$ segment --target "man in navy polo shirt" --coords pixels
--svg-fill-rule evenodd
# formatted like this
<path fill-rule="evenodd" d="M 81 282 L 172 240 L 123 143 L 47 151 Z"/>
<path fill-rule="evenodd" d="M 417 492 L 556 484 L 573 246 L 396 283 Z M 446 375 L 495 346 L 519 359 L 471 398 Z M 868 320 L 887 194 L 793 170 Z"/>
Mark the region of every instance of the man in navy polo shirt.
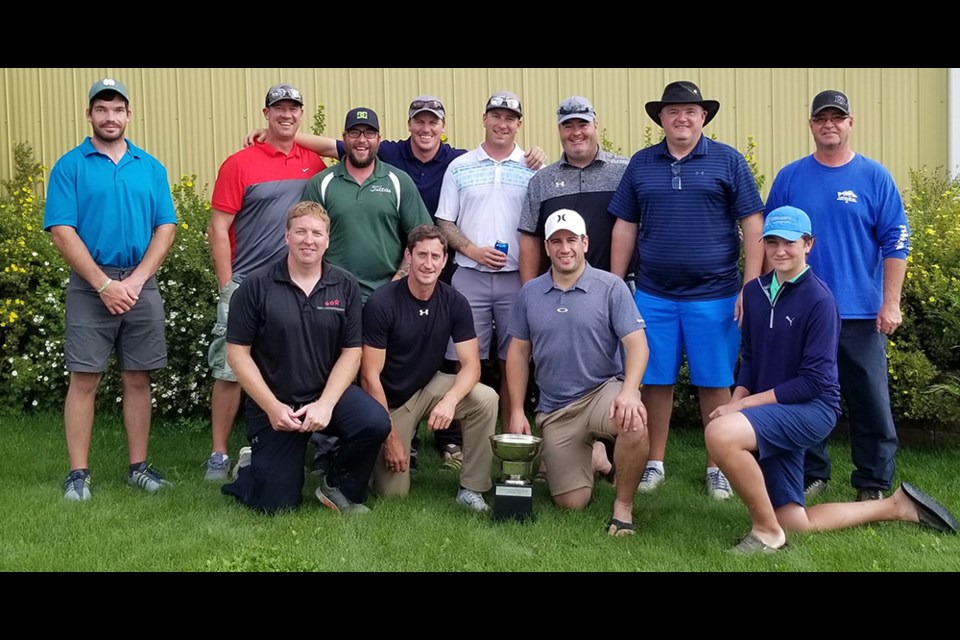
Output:
<path fill-rule="evenodd" d="M 642 381 L 650 422 L 650 460 L 639 489 L 644 492 L 653 491 L 665 477 L 663 465 L 673 405 L 674 387 L 685 352 L 692 384 L 698 388 L 701 418 L 705 427 L 711 412 L 729 401 L 740 340 L 739 330 L 741 282 L 739 264 L 741 237 L 745 255 L 744 279 L 759 277 L 764 256 L 759 241 L 763 220 L 763 202 L 744 157 L 734 148 L 709 139 L 702 133 L 720 109 L 719 101 L 706 100 L 693 82 L 681 81 L 668 84 L 660 101 L 646 103 L 647 114 L 664 129 L 665 141 L 634 154 L 609 209 L 618 219 L 613 230 L 612 271 L 623 278 L 632 259 L 639 256 L 635 300 L 646 322 L 652 360 Z M 706 481 L 707 495 L 722 501 L 732 495 L 727 479 L 708 457 Z"/>
<path fill-rule="evenodd" d="M 301 202 L 290 210 L 285 237 L 289 255 L 247 277 L 232 298 L 227 331 L 228 361 L 247 395 L 247 434 L 253 452 L 248 466 L 240 468 L 236 481 L 221 489 L 255 510 L 271 513 L 300 507 L 305 474 L 303 462 L 310 435 L 320 431 L 338 438 L 339 446 L 316 494 L 326 507 L 345 514 L 365 514 L 368 482 L 380 447 L 390 430 L 389 415 L 375 400 L 354 384 L 361 360 L 361 306 L 358 284 L 353 276 L 323 259 L 329 245 L 329 218 L 322 206 L 312 202 Z"/>

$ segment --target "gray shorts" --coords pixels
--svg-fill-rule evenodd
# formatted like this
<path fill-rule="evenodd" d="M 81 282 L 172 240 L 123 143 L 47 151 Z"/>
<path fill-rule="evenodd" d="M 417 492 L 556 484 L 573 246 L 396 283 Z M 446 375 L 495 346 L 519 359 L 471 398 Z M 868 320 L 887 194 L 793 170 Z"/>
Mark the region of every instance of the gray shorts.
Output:
<path fill-rule="evenodd" d="M 231 280 L 220 291 L 217 308 L 217 320 L 212 332 L 213 337 L 210 344 L 208 354 L 208 361 L 212 375 L 216 379 L 231 382 L 237 382 L 237 378 L 227 362 L 227 345 L 226 338 L 230 301 L 239 284 Z"/>
<path fill-rule="evenodd" d="M 481 360 L 489 360 L 495 330 L 497 357 L 501 360 L 506 360 L 508 348 L 511 340 L 508 334 L 508 326 L 521 284 L 519 272 L 500 272 L 494 273 L 482 272 L 471 268 L 459 267 L 453 277 L 451 285 L 467 298 L 473 312 L 474 322 L 479 344 Z M 455 346 L 450 340 L 446 356 L 448 360 L 457 361 Z"/>
<path fill-rule="evenodd" d="M 145 283 L 138 301 L 130 311 L 121 315 L 111 315 L 96 290 L 78 274 L 72 271 L 66 294 L 66 323 L 65 354 L 67 371 L 79 373 L 102 373 L 107 370 L 110 355 L 115 349 L 119 371 L 152 371 L 167 366 L 167 351 L 165 339 L 165 318 L 163 304 L 155 276 Z M 103 268 L 104 274 L 116 281 L 122 281 L 133 273 L 133 269 L 119 269 Z"/>

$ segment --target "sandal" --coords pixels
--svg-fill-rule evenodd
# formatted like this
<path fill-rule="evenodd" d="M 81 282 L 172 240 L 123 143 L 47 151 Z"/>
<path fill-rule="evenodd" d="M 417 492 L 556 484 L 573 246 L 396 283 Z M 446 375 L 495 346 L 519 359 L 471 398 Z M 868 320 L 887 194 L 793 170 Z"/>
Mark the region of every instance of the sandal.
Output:
<path fill-rule="evenodd" d="M 443 460 L 440 467 L 455 471 L 461 471 L 463 464 L 463 457 L 462 448 L 457 444 L 449 443 L 442 446 L 441 451 Z"/>

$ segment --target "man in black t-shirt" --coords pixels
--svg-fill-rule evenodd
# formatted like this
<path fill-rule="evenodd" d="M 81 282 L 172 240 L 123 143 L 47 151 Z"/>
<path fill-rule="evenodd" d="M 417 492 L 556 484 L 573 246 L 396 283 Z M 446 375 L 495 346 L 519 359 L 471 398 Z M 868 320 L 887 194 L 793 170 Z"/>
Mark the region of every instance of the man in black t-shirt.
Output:
<path fill-rule="evenodd" d="M 492 487 L 490 472 L 493 452 L 488 438 L 494 434 L 499 398 L 491 388 L 479 383 L 481 370 L 478 342 L 470 305 L 461 293 L 438 280 L 447 261 L 446 238 L 437 226 L 421 225 L 410 232 L 405 258 L 410 264 L 409 276 L 378 288 L 368 299 L 363 312 L 363 351 L 361 369 L 361 385 L 391 413 L 391 431 L 384 444 L 373 472 L 373 489 L 380 495 L 406 496 L 410 487 L 409 461 L 411 440 L 420 421 L 425 418 L 429 431 L 436 432 L 446 430 L 454 419 L 461 421 L 464 443 L 464 463 L 456 502 L 479 513 L 490 509 L 481 494 Z M 439 373 L 447 347 L 452 340 L 461 366 L 459 373 L 452 375 Z"/>

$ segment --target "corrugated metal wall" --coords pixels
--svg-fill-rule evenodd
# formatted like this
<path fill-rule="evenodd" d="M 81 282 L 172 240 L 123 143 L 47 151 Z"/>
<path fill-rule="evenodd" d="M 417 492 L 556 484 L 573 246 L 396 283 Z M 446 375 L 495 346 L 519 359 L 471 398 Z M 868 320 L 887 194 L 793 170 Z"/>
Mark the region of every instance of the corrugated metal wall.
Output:
<path fill-rule="evenodd" d="M 721 101 L 721 112 L 705 132 L 743 150 L 750 135 L 758 142 L 757 157 L 769 185 L 780 166 L 813 150 L 806 122 L 811 96 L 825 88 L 846 90 L 856 114 L 853 148 L 886 164 L 903 189 L 910 169 L 944 167 L 948 162 L 946 68 L 817 69 L 813 68 L 511 68 L 299 68 L 4 68 L 0 112 L 4 121 L 0 138 L 0 179 L 11 176 L 12 142 L 27 141 L 34 147 L 38 160 L 48 167 L 90 132 L 84 115 L 87 88 L 100 77 L 113 75 L 129 86 L 134 119 L 127 136 L 165 163 L 173 182 L 182 174 L 198 174 L 200 184 L 212 184 L 221 161 L 240 146 L 244 133 L 263 124 L 261 109 L 266 88 L 279 81 L 292 83 L 303 91 L 308 102 L 302 130 L 309 130 L 316 105 L 326 105 L 327 135 L 340 136 L 343 115 L 350 107 L 367 106 L 378 111 L 387 140 L 406 137 L 406 106 L 418 94 L 439 95 L 448 107 L 447 133 L 453 145 L 471 149 L 482 141 L 481 115 L 486 98 L 493 90 L 508 89 L 522 96 L 525 115 L 520 144 L 542 146 L 554 161 L 561 152 L 556 130 L 555 108 L 561 98 L 580 94 L 593 100 L 608 138 L 627 155 L 642 147 L 651 135 L 658 140 L 660 131 L 644 113 L 644 102 L 659 99 L 666 83 L 680 79 L 697 81 L 706 97 Z"/>

